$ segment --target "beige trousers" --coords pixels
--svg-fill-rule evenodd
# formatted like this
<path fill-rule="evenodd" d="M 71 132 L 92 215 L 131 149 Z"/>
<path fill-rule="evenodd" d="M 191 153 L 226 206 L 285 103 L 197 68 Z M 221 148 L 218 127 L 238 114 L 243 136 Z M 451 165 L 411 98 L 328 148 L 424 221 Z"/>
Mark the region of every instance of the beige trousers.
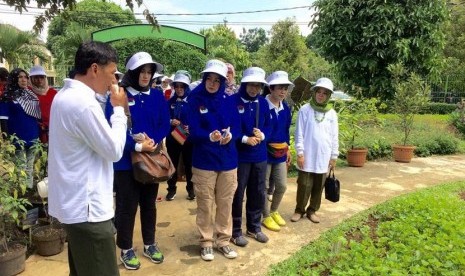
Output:
<path fill-rule="evenodd" d="M 196 221 L 200 235 L 200 243 L 201 247 L 212 247 L 215 240 L 215 233 L 217 246 L 224 246 L 228 245 L 232 234 L 232 202 L 237 186 L 237 169 L 226 171 L 210 171 L 198 169 L 194 167 L 192 168 L 193 175 L 192 179 L 197 202 L 197 214 Z M 216 212 L 213 211 L 216 205 Z"/>

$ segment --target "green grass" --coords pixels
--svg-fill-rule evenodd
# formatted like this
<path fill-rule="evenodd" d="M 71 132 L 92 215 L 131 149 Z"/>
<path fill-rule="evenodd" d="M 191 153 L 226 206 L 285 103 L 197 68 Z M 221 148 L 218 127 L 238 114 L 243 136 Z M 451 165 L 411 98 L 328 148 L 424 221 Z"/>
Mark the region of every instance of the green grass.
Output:
<path fill-rule="evenodd" d="M 406 195 L 400 196 L 382 204 L 373 207 L 345 221 L 341 224 L 322 234 L 319 239 L 307 245 L 288 259 L 270 268 L 267 275 L 449 275 L 464 275 L 465 267 L 465 201 L 459 195 L 465 191 L 465 181 L 445 184 L 422 190 Z"/>

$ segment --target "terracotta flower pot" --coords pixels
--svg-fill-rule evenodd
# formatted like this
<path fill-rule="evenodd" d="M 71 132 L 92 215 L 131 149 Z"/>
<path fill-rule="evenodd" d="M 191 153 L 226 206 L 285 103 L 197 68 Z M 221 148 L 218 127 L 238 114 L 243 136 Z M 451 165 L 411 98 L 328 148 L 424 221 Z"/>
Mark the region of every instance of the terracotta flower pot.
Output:
<path fill-rule="evenodd" d="M 393 156 L 395 161 L 397 162 L 410 163 L 414 155 L 415 146 L 394 145 L 392 146 L 393 150 Z"/>
<path fill-rule="evenodd" d="M 355 148 L 347 151 L 347 157 L 346 155 L 348 165 L 352 167 L 363 167 L 366 161 L 366 157 L 367 155 L 368 149 L 364 148 Z"/>

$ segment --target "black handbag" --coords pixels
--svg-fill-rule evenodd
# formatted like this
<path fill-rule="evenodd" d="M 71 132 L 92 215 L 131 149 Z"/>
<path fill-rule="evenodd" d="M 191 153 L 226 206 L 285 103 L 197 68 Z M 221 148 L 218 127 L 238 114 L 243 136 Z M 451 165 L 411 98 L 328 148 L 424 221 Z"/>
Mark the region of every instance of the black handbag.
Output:
<path fill-rule="evenodd" d="M 326 179 L 325 184 L 325 199 L 326 199 L 332 202 L 338 202 L 340 198 L 340 181 L 335 177 L 333 168 L 332 170 L 331 168 Z"/>

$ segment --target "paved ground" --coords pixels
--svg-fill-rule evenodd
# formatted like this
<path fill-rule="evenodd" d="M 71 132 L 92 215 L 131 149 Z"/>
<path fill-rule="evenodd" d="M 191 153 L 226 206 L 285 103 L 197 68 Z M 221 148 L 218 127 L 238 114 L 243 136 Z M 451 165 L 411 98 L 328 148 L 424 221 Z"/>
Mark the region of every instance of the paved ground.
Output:
<path fill-rule="evenodd" d="M 142 256 L 142 245 L 139 224 L 136 225 L 134 245 L 140 258 L 142 265 L 138 271 L 128 271 L 120 264 L 120 275 L 264 275 L 271 264 L 278 263 L 309 242 L 318 238 L 321 233 L 359 212 L 395 196 L 448 181 L 465 180 L 465 155 L 414 158 L 411 163 L 406 164 L 389 161 L 367 163 L 363 168 L 337 168 L 336 175 L 341 181 L 342 190 L 341 201 L 335 204 L 324 200 L 319 214 L 322 219 L 321 224 L 314 224 L 304 218 L 295 224 L 291 222 L 278 233 L 264 230 L 271 240 L 265 245 L 252 240 L 246 248 L 236 248 L 240 256 L 234 260 L 229 260 L 216 251 L 213 262 L 205 262 L 199 257 L 198 236 L 195 223 L 196 203 L 185 200 L 186 193 L 181 184 L 178 188 L 179 192 L 175 200 L 170 202 L 162 201 L 158 205 L 157 239 L 165 257 L 165 262 L 157 265 L 152 263 Z M 68 275 L 66 247 L 64 252 L 55 256 L 47 257 L 32 255 L 26 262 L 26 270 L 20 275 L 51 275 L 55 276 Z M 289 178 L 288 188 L 280 208 L 281 215 L 289 221 L 294 209 L 296 189 L 295 179 Z M 160 195 L 165 195 L 166 184 L 161 184 Z"/>

